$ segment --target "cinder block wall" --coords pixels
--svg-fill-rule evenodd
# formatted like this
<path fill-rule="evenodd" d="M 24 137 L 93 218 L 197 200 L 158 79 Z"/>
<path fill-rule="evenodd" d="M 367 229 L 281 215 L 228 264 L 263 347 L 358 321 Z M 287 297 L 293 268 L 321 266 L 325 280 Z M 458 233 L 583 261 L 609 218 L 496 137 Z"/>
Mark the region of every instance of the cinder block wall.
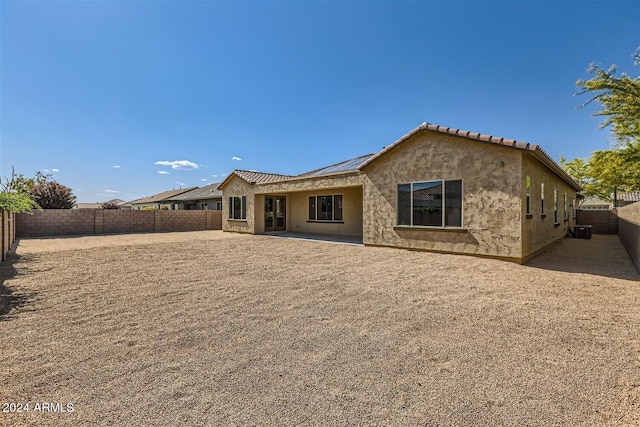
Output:
<path fill-rule="evenodd" d="M 11 212 L 0 211 L 0 256 L 2 261 L 6 260 L 7 253 L 10 249 L 14 242 L 16 237 L 15 234 L 15 214 Z"/>
<path fill-rule="evenodd" d="M 18 237 L 34 237 L 126 233 L 162 232 L 212 230 L 221 230 L 221 217 L 222 211 L 176 211 L 108 210 L 52 210 L 34 211 L 32 215 L 26 214 L 16 214 L 16 228 L 15 232 Z"/>
<path fill-rule="evenodd" d="M 78 235 L 95 234 L 95 214 L 93 210 L 79 210 L 51 209 L 50 210 L 34 211 L 30 214 L 20 214 L 16 215 L 16 233 L 18 237 L 64 236 L 65 235 Z"/>
<path fill-rule="evenodd" d="M 576 212 L 576 225 L 592 225 L 592 233 L 597 234 L 618 234 L 618 218 L 616 214 L 616 210 L 584 210 L 578 209 Z"/>
<path fill-rule="evenodd" d="M 155 211 L 131 210 L 108 210 L 96 210 L 96 218 L 102 217 L 102 233 L 137 233 L 152 232 L 156 231 L 154 218 L 155 216 Z"/>
<path fill-rule="evenodd" d="M 637 202 L 630 205 L 617 209 L 618 225 L 618 234 L 621 241 L 627 250 L 638 271 L 640 272 L 640 202 Z"/>

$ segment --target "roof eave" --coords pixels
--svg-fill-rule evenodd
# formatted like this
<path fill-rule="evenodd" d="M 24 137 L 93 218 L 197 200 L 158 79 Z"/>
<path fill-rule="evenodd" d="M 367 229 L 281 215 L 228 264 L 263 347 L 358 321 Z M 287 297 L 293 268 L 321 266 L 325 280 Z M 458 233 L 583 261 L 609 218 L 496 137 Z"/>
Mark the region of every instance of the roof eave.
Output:
<path fill-rule="evenodd" d="M 258 183 L 255 185 L 264 185 L 277 183 L 281 183 L 295 181 L 300 181 L 309 180 L 328 177 L 332 177 L 342 175 L 346 175 L 361 174 L 360 170 L 354 169 L 355 170 L 336 172 L 326 174 L 309 176 L 295 176 L 281 181 L 277 181 L 265 182 Z"/>
<path fill-rule="evenodd" d="M 435 125 L 425 122 L 397 140 L 361 164 L 358 168 L 361 171 L 366 167 L 385 155 L 413 136 L 421 131 L 425 131 L 438 132 L 476 141 L 483 142 L 534 153 L 548 168 L 578 191 L 582 191 L 581 186 L 563 170 L 539 145 L 472 132 Z"/>

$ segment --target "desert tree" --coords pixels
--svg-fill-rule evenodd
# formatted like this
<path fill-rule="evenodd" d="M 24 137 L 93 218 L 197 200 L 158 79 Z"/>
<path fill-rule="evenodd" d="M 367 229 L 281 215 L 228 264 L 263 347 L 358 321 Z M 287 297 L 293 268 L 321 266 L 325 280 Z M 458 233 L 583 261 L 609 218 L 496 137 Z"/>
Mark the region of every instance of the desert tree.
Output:
<path fill-rule="evenodd" d="M 575 83 L 579 89 L 577 95 L 590 94 L 591 98 L 580 106 L 583 107 L 594 102 L 600 104 L 600 109 L 592 114 L 606 117 L 600 126 L 604 128 L 611 126 L 612 132 L 619 145 L 623 146 L 633 143 L 640 143 L 640 76 L 634 78 L 623 72 L 617 77 L 616 73 L 617 69 L 616 65 L 612 65 L 606 70 L 592 62 L 587 71 L 594 76 L 589 79 L 580 79 Z M 640 67 L 640 48 L 638 48 L 633 55 L 635 65 Z"/>
<path fill-rule="evenodd" d="M 72 193 L 71 189 L 54 181 L 47 181 L 43 183 L 37 184 L 30 189 L 29 193 L 35 202 L 43 209 L 70 209 L 74 206 L 76 198 Z"/>

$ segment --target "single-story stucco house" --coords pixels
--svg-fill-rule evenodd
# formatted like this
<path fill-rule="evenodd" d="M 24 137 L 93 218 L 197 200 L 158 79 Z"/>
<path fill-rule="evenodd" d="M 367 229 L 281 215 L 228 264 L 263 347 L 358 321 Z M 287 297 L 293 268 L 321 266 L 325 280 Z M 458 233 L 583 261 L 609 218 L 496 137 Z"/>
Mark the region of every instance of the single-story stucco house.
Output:
<path fill-rule="evenodd" d="M 581 187 L 538 145 L 424 123 L 380 151 L 295 176 L 236 170 L 217 187 L 223 192 L 223 230 L 256 234 L 287 231 L 362 238 L 364 245 L 383 246 L 492 257 L 523 263 L 563 237 L 575 226 L 576 197 Z"/>
<path fill-rule="evenodd" d="M 179 210 L 222 210 L 222 191 L 217 189 L 217 188 L 220 183 L 213 183 L 208 185 L 188 191 L 178 195 L 165 199 L 164 202 L 176 203 Z"/>
<path fill-rule="evenodd" d="M 189 191 L 190 191 L 199 187 L 191 187 L 187 188 L 175 189 L 162 192 L 149 197 L 137 199 L 126 204 L 130 205 L 132 210 L 156 209 L 177 210 L 179 209 L 180 203 L 171 201 L 172 198 Z"/>

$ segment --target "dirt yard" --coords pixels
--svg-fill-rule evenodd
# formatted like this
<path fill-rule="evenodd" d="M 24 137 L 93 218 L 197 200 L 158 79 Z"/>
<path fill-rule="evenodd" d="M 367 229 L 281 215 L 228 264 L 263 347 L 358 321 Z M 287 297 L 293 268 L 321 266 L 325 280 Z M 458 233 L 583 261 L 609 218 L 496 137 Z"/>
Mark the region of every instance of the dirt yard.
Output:
<path fill-rule="evenodd" d="M 568 239 L 524 266 L 489 259 L 205 231 L 185 233 L 21 240 L 16 254 L 0 266 L 0 402 L 3 410 L 17 409 L 8 403 L 29 404 L 29 413 L 0 412 L 0 425 L 448 425 L 640 425 L 640 278 L 616 236 L 596 236 L 591 240 Z"/>

